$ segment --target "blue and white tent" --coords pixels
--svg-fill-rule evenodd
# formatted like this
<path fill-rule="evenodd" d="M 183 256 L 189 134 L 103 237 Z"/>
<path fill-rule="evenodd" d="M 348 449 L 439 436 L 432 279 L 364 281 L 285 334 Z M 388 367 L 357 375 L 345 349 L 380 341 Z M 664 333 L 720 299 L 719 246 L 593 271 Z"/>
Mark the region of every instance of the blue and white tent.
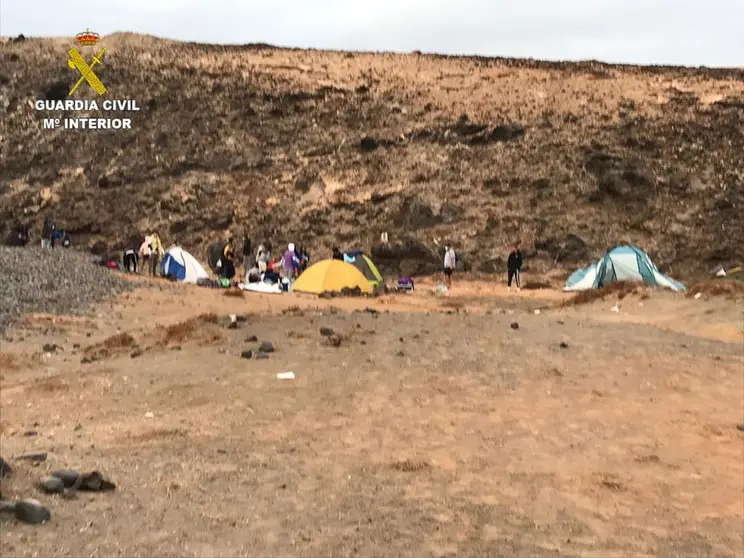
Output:
<path fill-rule="evenodd" d="M 160 266 L 162 275 L 166 277 L 172 276 L 176 281 L 196 284 L 199 279 L 209 279 L 209 275 L 194 257 L 180 247 L 175 246 L 170 248 L 166 251 Z"/>
<path fill-rule="evenodd" d="M 633 281 L 642 282 L 652 286 L 664 287 L 677 291 L 686 291 L 685 286 L 661 273 L 645 251 L 636 246 L 629 245 L 615 247 L 607 252 L 597 263 L 578 270 L 569 277 L 564 288 L 565 291 L 577 291 L 603 287 L 615 281 Z"/>

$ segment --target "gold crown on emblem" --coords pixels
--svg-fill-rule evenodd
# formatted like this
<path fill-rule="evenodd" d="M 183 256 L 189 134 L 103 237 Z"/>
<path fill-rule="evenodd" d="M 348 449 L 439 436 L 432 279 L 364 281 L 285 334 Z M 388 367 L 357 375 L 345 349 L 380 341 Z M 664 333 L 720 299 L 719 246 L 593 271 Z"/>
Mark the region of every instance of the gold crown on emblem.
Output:
<path fill-rule="evenodd" d="M 89 31 L 87 28 L 86 31 L 76 34 L 76 41 L 82 46 L 90 46 L 94 45 L 98 42 L 100 38 L 99 34 Z"/>

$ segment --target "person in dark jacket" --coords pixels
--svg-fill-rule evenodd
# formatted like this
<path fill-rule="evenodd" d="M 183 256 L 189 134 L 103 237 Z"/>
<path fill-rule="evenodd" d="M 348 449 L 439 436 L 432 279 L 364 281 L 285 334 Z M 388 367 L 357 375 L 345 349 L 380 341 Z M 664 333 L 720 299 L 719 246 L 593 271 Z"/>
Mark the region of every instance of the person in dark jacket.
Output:
<path fill-rule="evenodd" d="M 246 274 L 252 266 L 253 261 L 252 252 L 252 242 L 249 236 L 246 232 L 242 250 L 243 258 L 243 263 L 245 268 Z"/>
<path fill-rule="evenodd" d="M 29 240 L 29 227 L 27 223 L 21 223 L 18 228 L 17 240 L 18 246 L 26 246 Z"/>
<path fill-rule="evenodd" d="M 52 242 L 54 234 L 54 226 L 50 218 L 46 216 L 43 222 L 41 236 L 41 248 L 49 248 L 52 246 Z"/>
<path fill-rule="evenodd" d="M 125 270 L 131 273 L 137 273 L 138 269 L 139 259 L 137 251 L 133 248 L 127 248 L 124 253 L 123 262 Z"/>
<path fill-rule="evenodd" d="M 508 257 L 507 266 L 508 270 L 508 290 L 511 291 L 512 280 L 515 280 L 516 290 L 520 291 L 520 273 L 522 266 L 523 260 L 521 252 L 519 248 L 519 244 L 517 241 L 512 249 Z"/>
<path fill-rule="evenodd" d="M 337 247 L 333 247 L 332 250 L 332 259 L 344 261 L 343 255 Z"/>

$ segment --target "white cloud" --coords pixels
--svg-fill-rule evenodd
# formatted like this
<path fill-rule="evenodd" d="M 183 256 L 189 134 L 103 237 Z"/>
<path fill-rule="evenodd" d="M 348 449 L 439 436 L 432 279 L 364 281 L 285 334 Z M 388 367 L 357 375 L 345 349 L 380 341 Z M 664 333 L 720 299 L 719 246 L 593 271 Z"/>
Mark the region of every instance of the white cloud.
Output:
<path fill-rule="evenodd" d="M 55 36 L 72 35 L 87 27 L 104 35 L 116 31 L 132 31 L 191 41 L 231 43 L 264 42 L 287 46 L 363 50 L 390 50 L 516 56 L 555 59 L 596 59 L 618 62 L 726 66 L 744 66 L 744 0 L 729 0 L 575 0 L 377 0 L 369 2 L 346 0 L 148 0 L 110 0 L 106 2 L 77 0 L 1 0 L 0 5 L 0 33 L 4 35 Z"/>

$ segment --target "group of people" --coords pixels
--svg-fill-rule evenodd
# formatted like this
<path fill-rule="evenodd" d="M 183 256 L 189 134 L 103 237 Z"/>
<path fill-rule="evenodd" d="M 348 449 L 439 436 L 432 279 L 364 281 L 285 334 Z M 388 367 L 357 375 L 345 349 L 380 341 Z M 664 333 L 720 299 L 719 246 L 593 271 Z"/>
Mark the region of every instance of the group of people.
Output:
<path fill-rule="evenodd" d="M 304 246 L 297 247 L 294 243 L 289 243 L 278 260 L 271 255 L 272 247 L 270 241 L 259 246 L 252 262 L 252 252 L 250 248 L 250 241 L 247 237 L 244 247 L 244 263 L 246 275 L 245 282 L 250 283 L 261 281 L 278 282 L 283 278 L 290 285 L 308 266 L 310 259 L 310 255 Z M 250 268 L 249 262 L 254 263 Z"/>
<path fill-rule="evenodd" d="M 68 233 L 63 230 L 58 228 L 54 222 L 46 215 L 42 226 L 41 245 L 42 248 L 50 248 L 54 249 L 58 241 L 62 247 L 67 248 L 71 247 L 71 239 Z M 25 234 L 25 241 L 28 242 L 28 228 L 27 226 L 22 230 Z"/>
<path fill-rule="evenodd" d="M 515 285 L 516 291 L 520 291 L 521 286 L 520 275 L 523 263 L 523 257 L 520 248 L 520 243 L 516 242 L 513 246 L 507 258 L 507 286 L 509 291 L 511 291 L 513 282 Z M 457 256 L 451 244 L 447 243 L 445 247 L 443 266 L 443 273 L 444 283 L 448 290 L 452 288 L 452 276 L 456 268 L 458 261 Z M 334 259 L 335 257 L 335 249 L 334 250 Z"/>
<path fill-rule="evenodd" d="M 124 269 L 130 273 L 141 273 L 140 261 L 148 265 L 144 269 L 153 276 L 157 276 L 160 263 L 164 255 L 164 251 L 162 243 L 155 232 L 144 237 L 144 240 L 138 249 L 129 247 L 124 250 L 123 261 Z"/>

